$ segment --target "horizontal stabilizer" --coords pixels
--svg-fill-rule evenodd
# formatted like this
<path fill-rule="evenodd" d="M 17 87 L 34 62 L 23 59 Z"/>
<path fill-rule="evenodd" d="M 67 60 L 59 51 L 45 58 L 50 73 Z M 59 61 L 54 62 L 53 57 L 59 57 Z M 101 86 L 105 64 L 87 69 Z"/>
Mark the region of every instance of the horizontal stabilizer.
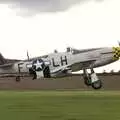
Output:
<path fill-rule="evenodd" d="M 5 68 L 14 66 L 13 65 L 13 63 L 10 63 L 6 64 L 2 64 L 1 63 L 0 68 Z"/>

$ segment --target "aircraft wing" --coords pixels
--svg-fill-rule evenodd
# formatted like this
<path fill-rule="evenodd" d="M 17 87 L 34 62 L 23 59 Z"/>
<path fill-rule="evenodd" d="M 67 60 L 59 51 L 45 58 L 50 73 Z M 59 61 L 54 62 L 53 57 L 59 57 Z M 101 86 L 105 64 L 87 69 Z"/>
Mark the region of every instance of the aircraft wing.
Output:
<path fill-rule="evenodd" d="M 84 68 L 89 68 L 91 64 L 92 65 L 96 60 L 92 59 L 94 60 L 89 60 L 76 63 L 72 64 L 70 67 L 73 72 L 80 70 Z"/>
<path fill-rule="evenodd" d="M 54 70 L 51 71 L 51 75 L 52 74 L 56 76 L 68 74 L 71 74 L 72 72 L 80 70 L 84 68 L 89 68 L 91 64 L 92 64 L 97 60 L 87 60 L 89 61 L 85 61 L 76 63 L 69 65 L 62 66 L 54 69 Z"/>
<path fill-rule="evenodd" d="M 71 65 L 64 65 L 66 66 L 62 66 L 55 69 L 51 71 L 51 75 L 52 74 L 63 72 L 64 72 L 70 69 L 69 66 Z"/>

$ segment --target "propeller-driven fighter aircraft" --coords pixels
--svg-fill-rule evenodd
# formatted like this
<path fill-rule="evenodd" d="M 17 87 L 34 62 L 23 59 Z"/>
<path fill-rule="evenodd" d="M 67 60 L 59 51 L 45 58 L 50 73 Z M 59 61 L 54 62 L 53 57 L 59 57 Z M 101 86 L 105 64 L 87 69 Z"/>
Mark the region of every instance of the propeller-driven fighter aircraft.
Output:
<path fill-rule="evenodd" d="M 72 72 L 83 70 L 83 74 L 84 82 L 87 86 L 93 86 L 91 87 L 95 89 L 99 89 L 102 87 L 102 83 L 100 79 L 98 77 L 94 70 L 94 68 L 100 67 L 111 63 L 116 61 L 119 60 L 120 54 L 120 47 L 108 47 L 98 48 L 84 49 L 80 50 L 71 48 L 70 47 L 64 52 L 58 52 L 56 51 L 47 55 L 33 58 L 30 59 L 28 55 L 28 59 L 24 60 L 17 60 L 5 59 L 1 54 L 0 57 L 0 74 L 17 74 L 18 76 L 15 78 L 18 79 L 20 74 L 24 73 L 28 73 L 30 75 L 34 75 L 34 78 L 37 79 L 42 77 L 46 78 L 59 77 L 64 77 L 70 75 L 72 75 Z M 89 68 L 91 72 L 89 74 L 88 71 Z"/>

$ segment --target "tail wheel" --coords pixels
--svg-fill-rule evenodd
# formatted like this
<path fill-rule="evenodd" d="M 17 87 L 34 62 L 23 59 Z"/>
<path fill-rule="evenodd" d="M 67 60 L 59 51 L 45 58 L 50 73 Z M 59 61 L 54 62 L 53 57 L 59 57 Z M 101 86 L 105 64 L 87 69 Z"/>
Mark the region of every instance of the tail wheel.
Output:
<path fill-rule="evenodd" d="M 17 82 L 21 81 L 20 80 L 20 76 L 17 76 L 16 79 Z"/>
<path fill-rule="evenodd" d="M 95 81 L 97 82 L 92 83 L 92 87 L 95 89 L 100 89 L 102 87 L 102 83 L 100 79 L 99 81 Z"/>

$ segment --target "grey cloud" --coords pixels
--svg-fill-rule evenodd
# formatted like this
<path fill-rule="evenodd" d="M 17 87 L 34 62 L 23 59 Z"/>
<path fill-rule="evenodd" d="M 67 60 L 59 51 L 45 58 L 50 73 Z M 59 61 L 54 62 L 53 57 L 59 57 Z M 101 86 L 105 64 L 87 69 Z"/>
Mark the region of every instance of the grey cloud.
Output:
<path fill-rule="evenodd" d="M 8 1 L 3 0 L 3 1 L 1 0 L 1 3 L 8 4 L 9 4 L 9 7 L 17 11 L 18 12 L 17 10 L 19 9 L 19 12 L 22 16 L 25 12 L 27 16 L 28 15 L 34 15 L 41 12 L 48 12 L 52 13 L 53 12 L 57 12 L 64 11 L 68 9 L 74 5 L 77 4 L 82 4 L 93 0 L 8 0 Z M 94 0 L 95 1 L 104 1 L 102 0 Z"/>

